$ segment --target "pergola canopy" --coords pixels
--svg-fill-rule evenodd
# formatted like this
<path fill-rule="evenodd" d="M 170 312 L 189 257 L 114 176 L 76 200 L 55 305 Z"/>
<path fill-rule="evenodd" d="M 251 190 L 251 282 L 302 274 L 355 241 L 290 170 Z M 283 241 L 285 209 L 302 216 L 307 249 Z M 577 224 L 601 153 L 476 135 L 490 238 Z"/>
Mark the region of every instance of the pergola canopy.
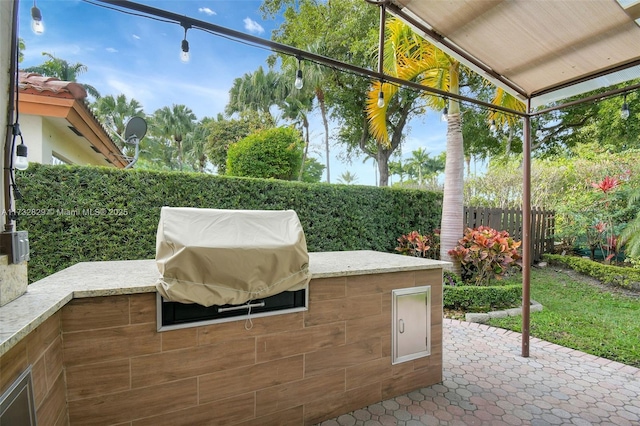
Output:
<path fill-rule="evenodd" d="M 387 9 L 413 26 L 416 31 L 434 44 L 489 80 L 521 99 L 531 99 L 531 107 L 543 106 L 548 103 L 640 77 L 640 0 L 439 0 L 435 1 L 415 0 L 392 0 Z"/>

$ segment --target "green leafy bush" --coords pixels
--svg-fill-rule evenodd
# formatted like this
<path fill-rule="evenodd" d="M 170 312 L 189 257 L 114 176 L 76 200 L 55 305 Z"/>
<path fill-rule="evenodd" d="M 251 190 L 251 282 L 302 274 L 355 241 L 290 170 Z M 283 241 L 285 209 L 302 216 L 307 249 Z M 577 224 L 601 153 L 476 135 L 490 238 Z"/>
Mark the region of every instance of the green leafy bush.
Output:
<path fill-rule="evenodd" d="M 450 309 L 477 312 L 487 312 L 493 310 L 516 307 L 521 303 L 522 297 L 522 289 L 521 285 L 481 286 L 468 285 L 458 286 L 445 285 L 443 288 L 443 307 Z"/>
<path fill-rule="evenodd" d="M 640 290 L 640 269 L 603 264 L 589 259 L 572 256 L 545 254 L 542 258 L 552 264 L 558 264 L 567 266 L 577 271 L 597 279 L 604 284 L 609 285 L 636 290 Z"/>
<path fill-rule="evenodd" d="M 492 279 L 501 279 L 507 272 L 510 267 L 514 266 L 521 257 L 517 250 L 522 243 L 513 240 L 506 231 L 498 231 L 486 226 L 482 226 L 473 229 L 467 228 L 463 237 L 455 248 L 447 253 L 462 264 L 462 278 L 465 283 L 473 283 L 477 285 L 489 285 Z"/>
<path fill-rule="evenodd" d="M 254 133 L 229 146 L 227 154 L 226 174 L 232 176 L 262 178 L 272 178 L 286 180 L 291 180 L 297 177 L 302 161 L 304 143 L 297 131 L 292 128 L 272 128 Z"/>
<path fill-rule="evenodd" d="M 18 229 L 29 231 L 31 254 L 29 269 L 30 281 L 37 280 L 79 262 L 105 260 L 148 259 L 155 257 L 155 239 L 161 206 L 238 209 L 296 210 L 303 227 L 309 251 L 376 250 L 386 252 L 394 252 L 396 237 L 412 229 L 432 230 L 439 226 L 442 194 L 418 190 L 319 184 L 207 175 L 194 173 L 159 172 L 80 166 L 47 166 L 32 164 L 27 170 L 18 173 L 18 184 L 24 197 L 16 203 L 19 216 Z"/>

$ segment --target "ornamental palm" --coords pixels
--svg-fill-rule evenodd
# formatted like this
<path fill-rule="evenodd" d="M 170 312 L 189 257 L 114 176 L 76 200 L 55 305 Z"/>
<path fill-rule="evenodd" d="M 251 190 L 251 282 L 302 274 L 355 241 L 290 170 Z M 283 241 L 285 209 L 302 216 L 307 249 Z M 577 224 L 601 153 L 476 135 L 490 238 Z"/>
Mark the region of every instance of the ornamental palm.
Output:
<path fill-rule="evenodd" d="M 57 78 L 62 81 L 72 82 L 76 82 L 79 75 L 84 73 L 88 70 L 87 66 L 80 63 L 70 64 L 68 61 L 58 58 L 51 54 L 46 52 L 42 52 L 42 55 L 49 58 L 42 65 L 31 67 L 25 69 L 26 72 L 31 72 L 40 74 L 44 76 Z M 100 99 L 100 95 L 96 88 L 87 84 L 82 84 L 88 94 L 92 96 L 96 99 Z"/>
<path fill-rule="evenodd" d="M 128 100 L 124 94 L 120 94 L 115 97 L 111 95 L 103 97 L 93 104 L 93 108 L 96 114 L 107 127 L 111 135 L 121 149 L 126 149 L 123 142 L 127 121 L 133 117 L 145 117 L 142 105 L 135 99 Z"/>
<path fill-rule="evenodd" d="M 459 80 L 462 72 L 469 72 L 457 60 L 438 49 L 413 32 L 406 24 L 395 18 L 387 20 L 383 65 L 385 73 L 404 80 L 415 81 L 423 85 L 459 95 Z M 441 229 L 441 259 L 452 262 L 455 273 L 460 273 L 460 262 L 448 256 L 448 251 L 455 247 L 463 232 L 463 191 L 464 157 L 460 110 L 459 102 L 454 99 L 448 99 L 448 121 L 444 188 Z M 370 130 L 378 143 L 388 145 L 387 117 L 391 98 L 398 93 L 398 86 L 377 81 L 372 86 L 369 92 L 366 106 Z M 494 103 L 524 111 L 524 105 L 501 90 L 497 90 Z M 439 110 L 445 106 L 445 101 L 424 91 L 423 95 L 431 108 Z M 500 122 L 513 120 L 513 117 L 492 114 L 490 118 Z M 380 90 L 384 93 L 385 105 L 381 108 L 377 106 Z"/>
<path fill-rule="evenodd" d="M 232 87 L 229 92 L 230 98 L 229 104 L 226 106 L 225 111 L 229 116 L 235 113 L 240 113 L 246 110 L 251 110 L 261 112 L 272 118 L 270 110 L 272 106 L 280 104 L 282 100 L 286 98 L 287 88 L 282 82 L 281 75 L 271 69 L 265 72 L 261 65 L 257 70 L 250 74 L 245 74 L 241 77 L 235 79 Z"/>
<path fill-rule="evenodd" d="M 193 130 L 196 121 L 196 117 L 192 110 L 184 105 L 174 105 L 170 108 L 166 106 L 154 112 L 152 122 L 152 128 L 156 136 L 172 140 L 174 142 L 177 155 L 177 166 L 178 170 L 183 170 L 183 148 L 182 144 L 183 140 L 189 132 Z"/>

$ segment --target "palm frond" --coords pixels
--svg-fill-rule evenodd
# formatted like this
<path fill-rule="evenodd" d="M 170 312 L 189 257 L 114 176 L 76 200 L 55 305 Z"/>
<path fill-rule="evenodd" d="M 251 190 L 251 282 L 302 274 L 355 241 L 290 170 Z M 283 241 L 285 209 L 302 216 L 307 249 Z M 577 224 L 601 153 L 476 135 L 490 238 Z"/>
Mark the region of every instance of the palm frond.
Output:
<path fill-rule="evenodd" d="M 366 111 L 369 122 L 369 128 L 372 135 L 378 142 L 386 146 L 389 146 L 389 137 L 387 127 L 387 112 L 390 99 L 398 92 L 398 86 L 387 83 L 383 83 L 379 81 L 375 81 L 372 86 L 367 95 L 366 106 Z M 378 98 L 381 90 L 384 96 L 385 102 L 383 107 L 378 107 Z"/>

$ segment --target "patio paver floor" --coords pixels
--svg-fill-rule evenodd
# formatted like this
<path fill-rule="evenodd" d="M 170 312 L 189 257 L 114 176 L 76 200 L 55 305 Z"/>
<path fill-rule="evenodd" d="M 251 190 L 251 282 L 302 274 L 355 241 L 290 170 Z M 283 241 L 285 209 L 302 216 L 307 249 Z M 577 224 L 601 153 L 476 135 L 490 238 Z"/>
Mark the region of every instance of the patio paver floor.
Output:
<path fill-rule="evenodd" d="M 323 422 L 320 426 L 357 426 L 486 425 L 490 426 L 509 425 L 616 425 L 640 425 L 640 369 L 601 358 L 534 338 L 530 339 L 530 358 L 521 357 L 521 334 L 484 325 L 444 319 L 443 382 L 357 410 Z"/>

